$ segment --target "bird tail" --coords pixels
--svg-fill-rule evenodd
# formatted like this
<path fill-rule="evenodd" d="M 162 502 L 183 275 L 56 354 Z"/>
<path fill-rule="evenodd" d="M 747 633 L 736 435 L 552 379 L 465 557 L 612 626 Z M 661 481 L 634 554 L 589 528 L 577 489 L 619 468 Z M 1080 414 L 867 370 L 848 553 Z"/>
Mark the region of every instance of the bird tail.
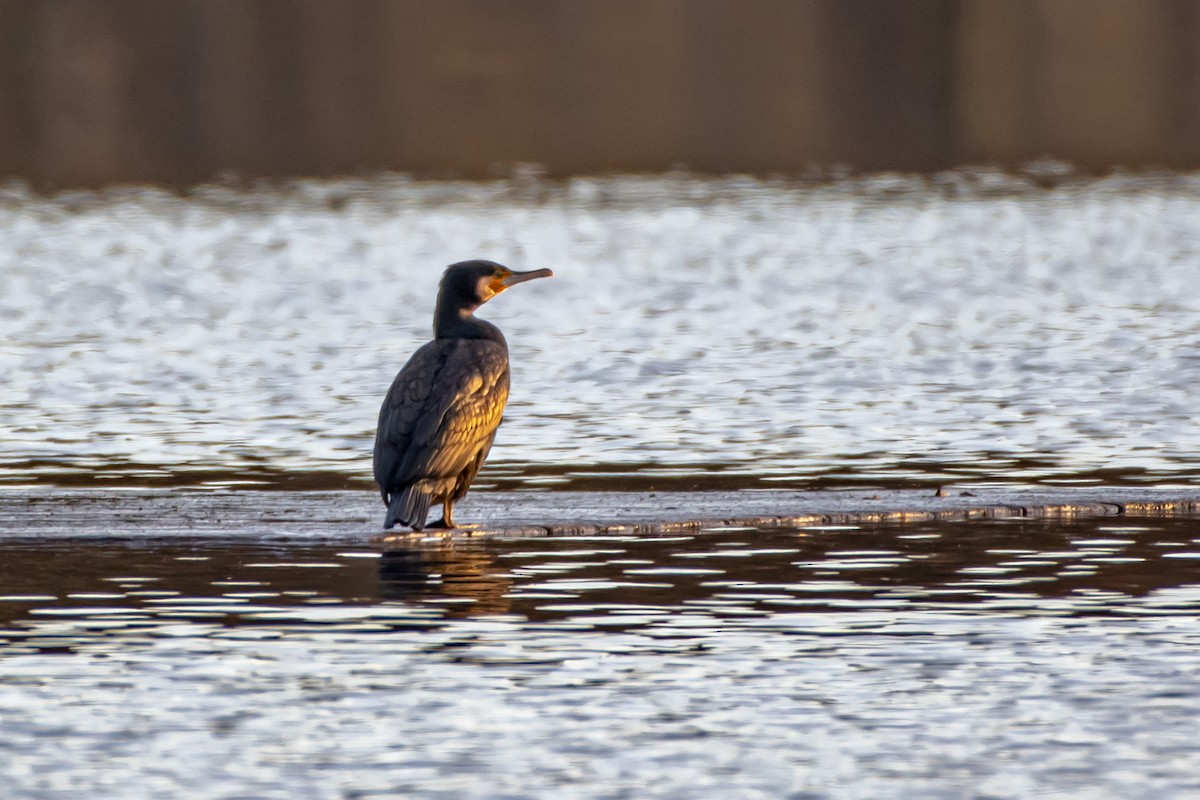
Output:
<path fill-rule="evenodd" d="M 402 489 L 392 495 L 389 503 L 384 525 L 385 529 L 391 529 L 397 522 L 419 532 L 424 528 L 426 519 L 432 500 L 432 494 L 429 487 L 425 486 L 422 482 L 417 482 Z"/>

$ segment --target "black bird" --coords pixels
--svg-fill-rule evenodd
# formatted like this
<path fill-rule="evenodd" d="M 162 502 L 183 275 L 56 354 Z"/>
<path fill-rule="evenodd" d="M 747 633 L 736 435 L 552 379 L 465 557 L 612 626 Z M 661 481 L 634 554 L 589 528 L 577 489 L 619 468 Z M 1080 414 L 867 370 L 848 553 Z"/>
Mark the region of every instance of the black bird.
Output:
<path fill-rule="evenodd" d="M 434 340 L 419 348 L 395 377 L 380 410 L 374 453 L 374 476 L 387 509 L 384 527 L 389 529 L 398 522 L 417 531 L 423 530 L 431 503 L 442 503 L 443 515 L 432 527 L 453 528 L 452 505 L 464 496 L 492 446 L 509 393 L 509 361 L 506 340 L 496 325 L 475 317 L 474 310 L 512 285 L 554 274 L 548 268 L 518 273 L 492 261 L 472 260 L 449 265 L 442 278 L 434 318 Z"/>

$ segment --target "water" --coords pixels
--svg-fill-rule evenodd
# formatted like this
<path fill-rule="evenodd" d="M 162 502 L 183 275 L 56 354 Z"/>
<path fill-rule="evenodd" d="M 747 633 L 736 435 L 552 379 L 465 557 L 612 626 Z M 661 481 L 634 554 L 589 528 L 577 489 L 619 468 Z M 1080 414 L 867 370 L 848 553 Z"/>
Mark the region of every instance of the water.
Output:
<path fill-rule="evenodd" d="M 1200 793 L 1200 752 L 1194 741 L 1200 706 L 1200 524 L 1195 520 L 1108 520 L 1088 523 L 1016 522 L 786 530 L 714 529 L 673 537 L 606 536 L 424 541 L 389 550 L 317 539 L 287 543 L 208 538 L 162 543 L 114 532 L 111 540 L 0 540 L 0 767 L 9 797 L 208 798 L 506 797 L 619 798 L 1185 797 Z"/>
<path fill-rule="evenodd" d="M 421 183 L 388 177 L 243 191 L 204 187 L 183 198 L 145 189 L 38 199 L 15 188 L 0 196 L 0 484 L 246 485 L 319 489 L 367 486 L 375 414 L 390 377 L 428 334 L 437 278 L 448 261 L 483 255 L 522 268 L 553 267 L 559 278 L 520 287 L 484 309 L 508 334 L 515 366 L 511 409 L 477 489 L 818 487 L 1065 483 L 1195 485 L 1200 479 L 1200 431 L 1194 401 L 1200 363 L 1200 188 L 1195 175 L 1078 180 L 1043 190 L 1011 176 L 962 172 L 922 179 L 885 176 L 819 186 L 682 176 L 461 184 Z"/>

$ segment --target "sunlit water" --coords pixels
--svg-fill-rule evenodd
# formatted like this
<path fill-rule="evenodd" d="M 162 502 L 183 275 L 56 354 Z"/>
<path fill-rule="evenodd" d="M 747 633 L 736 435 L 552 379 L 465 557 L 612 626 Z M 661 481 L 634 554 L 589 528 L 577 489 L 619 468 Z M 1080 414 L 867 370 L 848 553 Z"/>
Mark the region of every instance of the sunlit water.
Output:
<path fill-rule="evenodd" d="M 514 289 L 482 312 L 507 332 L 514 360 L 511 406 L 479 488 L 565 485 L 577 488 L 889 485 L 955 482 L 1200 482 L 1200 433 L 1195 396 L 1200 374 L 1200 180 L 1193 176 L 1104 179 L 1039 189 L 1007 176 L 961 173 L 926 180 L 882 177 L 819 186 L 685 177 L 474 184 L 418 183 L 387 177 L 243 192 L 208 188 L 182 198 L 145 189 L 39 199 L 11 189 L 0 201 L 0 483 L 264 484 L 328 488 L 366 484 L 375 415 L 390 378 L 428 334 L 437 279 L 446 262 L 487 256 L 519 268 L 552 267 L 559 277 Z"/>
<path fill-rule="evenodd" d="M 1200 615 L 1200 523 L 1194 520 L 1111 521 L 1087 523 L 1018 522 L 788 530 L 712 529 L 677 537 L 608 536 L 415 542 L 390 550 L 325 542 L 0 540 L 0 768 L 6 797 L 207 798 L 835 798 L 1188 797 L 1200 794 Z"/>

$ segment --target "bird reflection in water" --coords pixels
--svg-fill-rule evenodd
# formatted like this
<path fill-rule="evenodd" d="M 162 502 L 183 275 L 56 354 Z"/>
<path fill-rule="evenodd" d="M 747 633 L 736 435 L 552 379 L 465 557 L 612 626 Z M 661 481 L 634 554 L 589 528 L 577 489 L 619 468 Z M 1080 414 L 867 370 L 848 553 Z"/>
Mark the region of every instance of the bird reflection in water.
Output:
<path fill-rule="evenodd" d="M 407 548 L 393 548 L 384 550 L 378 562 L 379 590 L 382 599 L 414 603 L 432 600 L 470 600 L 474 602 L 445 602 L 445 612 L 447 617 L 465 617 L 508 613 L 512 610 L 509 594 L 513 583 L 496 564 L 491 554 L 479 549 L 464 549 L 448 543 L 437 547 Z"/>

